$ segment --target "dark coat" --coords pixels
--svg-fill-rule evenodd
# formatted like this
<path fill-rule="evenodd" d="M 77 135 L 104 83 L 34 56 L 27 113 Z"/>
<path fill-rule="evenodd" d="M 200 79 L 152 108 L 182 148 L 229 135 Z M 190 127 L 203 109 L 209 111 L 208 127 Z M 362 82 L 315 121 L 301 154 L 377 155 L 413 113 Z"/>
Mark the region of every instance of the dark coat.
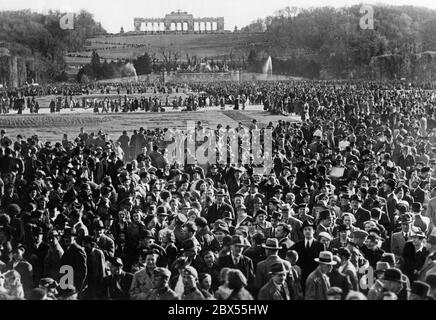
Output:
<path fill-rule="evenodd" d="M 102 287 L 100 292 L 100 296 L 104 299 L 113 300 L 129 300 L 129 290 L 131 286 L 133 275 L 130 273 L 123 272 L 118 276 L 111 275 L 107 276 L 103 279 Z"/>
<path fill-rule="evenodd" d="M 342 289 L 344 299 L 347 296 L 348 292 L 353 289 L 349 278 L 344 274 L 338 271 L 333 269 L 330 273 L 329 275 L 330 285 L 332 287 L 337 287 Z"/>
<path fill-rule="evenodd" d="M 28 256 L 27 260 L 32 264 L 33 272 L 33 276 L 34 286 L 38 286 L 40 280 L 43 276 L 45 272 L 44 271 L 44 260 L 47 255 L 49 250 L 49 246 L 46 242 L 42 242 L 38 247 L 37 249 L 36 246 L 32 246 L 28 251 Z"/>
<path fill-rule="evenodd" d="M 424 203 L 425 195 L 425 193 L 423 189 L 420 188 L 422 187 L 419 187 L 414 190 L 410 190 L 410 194 L 413 198 L 415 202 L 418 202 L 422 204 Z"/>
<path fill-rule="evenodd" d="M 83 288 L 87 274 L 87 257 L 84 248 L 75 243 L 74 243 L 65 251 L 61 259 L 60 265 L 65 266 L 69 265 L 73 268 L 74 274 L 74 285 L 76 288 L 77 292 L 80 292 Z M 59 275 L 62 277 L 62 274 Z"/>
<path fill-rule="evenodd" d="M 44 277 L 48 277 L 53 279 L 57 281 L 59 281 L 59 272 L 61 264 L 60 264 L 64 251 L 60 244 L 56 242 L 56 244 L 49 248 L 48 252 L 44 260 Z"/>
<path fill-rule="evenodd" d="M 298 242 L 291 247 L 291 250 L 297 251 L 299 258 L 296 264 L 301 268 L 302 272 L 301 279 L 304 290 L 304 285 L 309 274 L 313 271 L 318 267 L 318 263 L 314 259 L 319 257 L 319 253 L 324 250 L 324 246 L 318 241 L 314 239 L 310 248 L 306 249 L 305 246 L 305 240 L 303 239 L 302 241 Z"/>
<path fill-rule="evenodd" d="M 244 251 L 244 255 L 252 259 L 254 267 L 254 271 L 256 272 L 257 268 L 259 262 L 265 259 L 266 257 L 265 249 L 261 246 L 259 245 L 255 245 L 248 248 Z"/>
<path fill-rule="evenodd" d="M 416 252 L 413 242 L 409 241 L 404 245 L 403 253 L 403 257 L 404 261 L 403 270 L 405 274 L 411 282 L 417 280 L 418 276 L 418 271 L 422 268 L 427 257 L 429 253 L 426 247 L 422 247 L 424 248 L 418 252 Z"/>
<path fill-rule="evenodd" d="M 96 248 L 92 248 L 92 250 L 87 253 L 87 269 L 86 286 L 85 293 L 84 297 L 89 300 L 97 298 L 98 292 L 102 285 L 104 277 L 106 276 L 105 264 L 105 260 L 104 253 L 100 250 Z"/>
<path fill-rule="evenodd" d="M 365 244 L 361 249 L 361 251 L 365 259 L 367 259 L 371 267 L 375 270 L 376 268 L 376 263 L 381 260 L 382 256 L 385 251 L 384 250 L 380 248 L 376 248 L 375 250 L 369 250 Z"/>
<path fill-rule="evenodd" d="M 211 205 L 208 209 L 208 213 L 205 217 L 207 220 L 208 224 L 210 224 L 214 223 L 217 219 L 221 219 L 224 212 L 227 211 L 232 212 L 230 213 L 234 214 L 234 211 L 232 206 L 224 202 L 223 202 L 218 210 L 217 205 L 216 203 L 215 203 Z"/>
<path fill-rule="evenodd" d="M 356 213 L 352 212 L 354 215 L 356 219 L 356 221 L 355 226 L 361 229 L 364 229 L 364 222 L 370 220 L 371 218 L 370 211 L 367 210 L 361 207 L 355 212 Z"/>

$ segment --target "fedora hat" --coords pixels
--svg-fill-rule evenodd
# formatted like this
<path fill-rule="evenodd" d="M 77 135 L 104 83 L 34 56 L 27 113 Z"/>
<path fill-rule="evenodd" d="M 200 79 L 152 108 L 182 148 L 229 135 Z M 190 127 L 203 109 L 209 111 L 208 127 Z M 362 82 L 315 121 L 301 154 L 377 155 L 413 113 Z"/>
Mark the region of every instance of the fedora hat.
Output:
<path fill-rule="evenodd" d="M 249 245 L 245 243 L 243 237 L 238 235 L 233 235 L 231 239 L 231 245 L 247 247 L 249 247 Z"/>
<path fill-rule="evenodd" d="M 416 295 L 420 297 L 425 299 L 426 298 L 430 295 L 430 291 L 431 289 L 430 285 L 424 282 L 420 281 L 414 281 L 411 286 L 411 293 Z"/>
<path fill-rule="evenodd" d="M 305 220 L 302 225 L 300 229 L 301 231 L 305 230 L 303 229 L 307 227 L 312 227 L 315 231 L 316 227 L 315 224 L 312 222 L 308 220 Z"/>
<path fill-rule="evenodd" d="M 278 274 L 285 273 L 285 275 L 288 271 L 285 266 L 282 262 L 277 262 L 272 265 L 270 270 L 269 273 L 270 274 Z"/>
<path fill-rule="evenodd" d="M 280 250 L 282 248 L 279 246 L 278 239 L 274 238 L 268 238 L 265 243 L 266 244 L 262 244 L 262 247 L 266 249 L 276 250 Z"/>
<path fill-rule="evenodd" d="M 221 224 L 219 224 L 213 229 L 212 233 L 222 232 L 226 234 L 229 234 L 230 233 L 228 228 L 225 226 Z"/>
<path fill-rule="evenodd" d="M 387 281 L 391 281 L 396 282 L 403 283 L 404 281 L 402 272 L 397 268 L 389 268 L 388 270 L 387 268 L 384 274 L 384 278 L 383 280 Z"/>
<path fill-rule="evenodd" d="M 426 237 L 425 233 L 423 231 L 419 230 L 417 231 L 415 231 L 412 235 L 412 237 L 416 237 L 418 238 L 425 239 Z"/>
<path fill-rule="evenodd" d="M 317 262 L 321 264 L 332 265 L 336 265 L 337 263 L 338 262 L 334 261 L 332 252 L 328 251 L 322 251 L 319 253 L 319 257 L 314 259 Z"/>
<path fill-rule="evenodd" d="M 318 220 L 320 220 L 318 221 L 324 220 L 330 217 L 331 214 L 329 210 L 323 210 L 319 212 Z"/>

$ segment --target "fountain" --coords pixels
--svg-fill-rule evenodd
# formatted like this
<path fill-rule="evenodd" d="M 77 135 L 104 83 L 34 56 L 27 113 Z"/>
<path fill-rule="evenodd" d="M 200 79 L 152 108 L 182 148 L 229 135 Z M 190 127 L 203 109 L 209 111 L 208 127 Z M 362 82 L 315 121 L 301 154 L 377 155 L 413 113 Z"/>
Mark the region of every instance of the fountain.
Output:
<path fill-rule="evenodd" d="M 138 79 L 137 73 L 135 68 L 133 64 L 129 62 L 130 63 L 125 64 L 122 69 L 122 73 L 123 73 L 128 77 L 133 77 L 136 82 Z"/>
<path fill-rule="evenodd" d="M 269 56 L 263 67 L 263 74 L 265 75 L 265 79 L 272 78 L 272 61 L 271 56 Z"/>

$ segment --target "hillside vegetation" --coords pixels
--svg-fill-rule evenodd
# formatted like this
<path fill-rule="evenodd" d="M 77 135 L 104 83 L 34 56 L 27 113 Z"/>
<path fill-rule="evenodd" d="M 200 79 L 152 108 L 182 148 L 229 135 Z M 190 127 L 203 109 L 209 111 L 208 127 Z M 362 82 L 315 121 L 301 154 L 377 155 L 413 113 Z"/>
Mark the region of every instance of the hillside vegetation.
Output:
<path fill-rule="evenodd" d="M 62 79 L 66 67 L 64 59 L 64 55 L 69 51 L 82 50 L 87 38 L 107 32 L 98 23 L 94 21 L 92 14 L 82 10 L 79 14 L 75 15 L 74 30 L 62 30 L 59 24 L 62 13 L 52 11 L 47 14 L 34 13 L 29 10 L 21 11 L 0 11 L 0 47 L 5 47 L 9 49 L 11 55 L 16 55 L 31 61 L 28 71 L 30 77 L 37 73 L 40 80 L 49 79 Z"/>

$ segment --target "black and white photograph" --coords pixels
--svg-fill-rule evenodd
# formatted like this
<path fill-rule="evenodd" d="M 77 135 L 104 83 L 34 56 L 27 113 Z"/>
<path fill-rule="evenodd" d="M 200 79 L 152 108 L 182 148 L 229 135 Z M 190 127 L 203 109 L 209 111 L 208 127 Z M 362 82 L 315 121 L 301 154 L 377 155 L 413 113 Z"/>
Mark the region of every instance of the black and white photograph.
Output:
<path fill-rule="evenodd" d="M 162 300 L 171 302 L 158 310 L 165 317 L 206 318 L 213 315 L 270 316 L 275 300 L 290 301 L 280 304 L 282 316 L 300 301 L 355 300 L 436 300 L 436 2 L 421 0 L 348 1 L 294 0 L 109 0 L 0 0 L 0 300 Z"/>

